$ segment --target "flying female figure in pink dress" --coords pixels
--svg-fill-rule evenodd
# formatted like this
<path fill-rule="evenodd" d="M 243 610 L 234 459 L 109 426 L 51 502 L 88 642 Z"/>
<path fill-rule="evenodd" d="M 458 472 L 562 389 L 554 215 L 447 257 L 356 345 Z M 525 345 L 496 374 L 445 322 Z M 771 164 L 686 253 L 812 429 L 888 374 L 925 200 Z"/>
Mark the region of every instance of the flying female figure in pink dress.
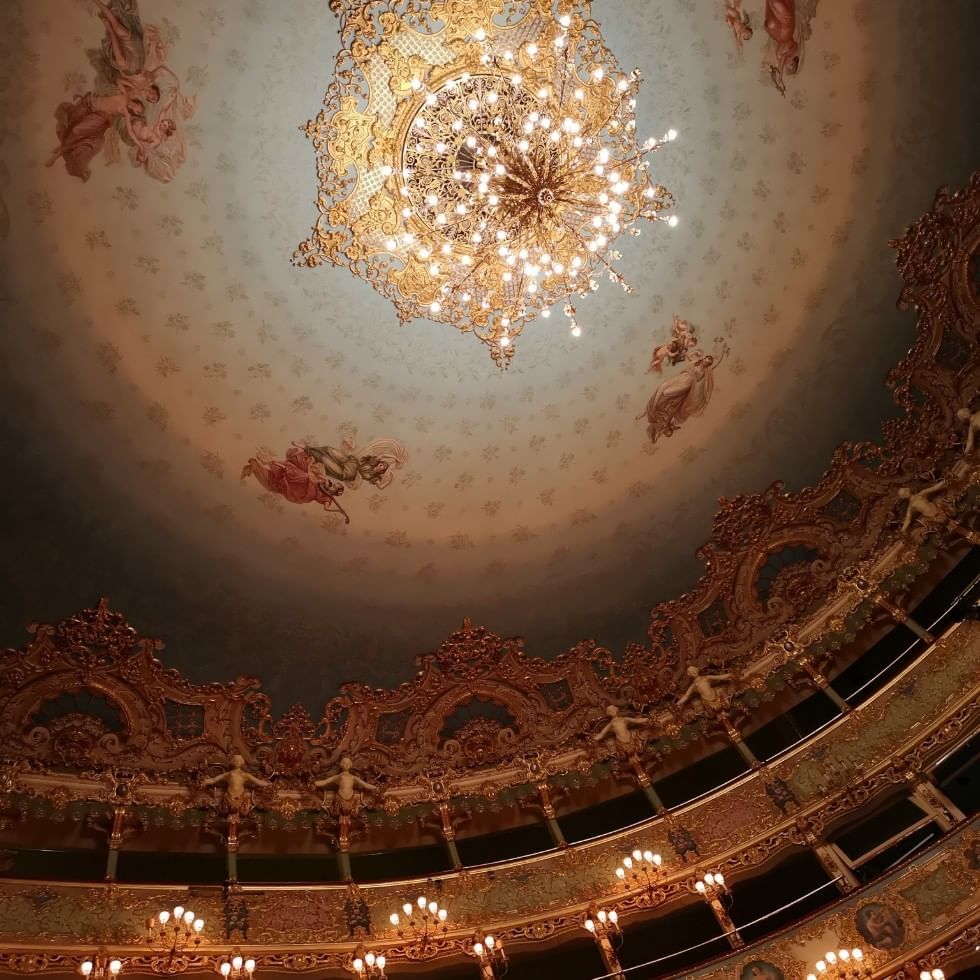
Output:
<path fill-rule="evenodd" d="M 135 0 L 91 0 L 106 32 L 99 49 L 88 52 L 97 74 L 96 89 L 58 106 L 56 113 L 58 145 L 53 151 L 47 166 L 62 158 L 69 174 L 86 181 L 91 175 L 90 162 L 101 151 L 110 163 L 118 159 L 118 140 L 130 145 L 130 162 L 161 182 L 170 181 L 186 157 L 186 145 L 179 122 L 194 113 L 194 101 L 181 94 L 177 77 L 164 63 L 170 49 L 154 24 L 142 25 Z"/>
<path fill-rule="evenodd" d="M 292 504 L 319 503 L 326 512 L 340 513 L 348 524 L 351 519 L 337 499 L 349 488 L 356 488 L 364 481 L 382 490 L 392 482 L 395 470 L 402 467 L 406 459 L 406 448 L 395 439 L 380 438 L 369 443 L 361 450 L 356 450 L 352 442 L 344 440 L 340 449 L 328 446 L 319 447 L 295 443 L 288 449 L 284 460 L 269 459 L 260 454 L 249 459 L 242 470 L 242 481 L 253 475 L 267 491 L 281 495 Z"/>

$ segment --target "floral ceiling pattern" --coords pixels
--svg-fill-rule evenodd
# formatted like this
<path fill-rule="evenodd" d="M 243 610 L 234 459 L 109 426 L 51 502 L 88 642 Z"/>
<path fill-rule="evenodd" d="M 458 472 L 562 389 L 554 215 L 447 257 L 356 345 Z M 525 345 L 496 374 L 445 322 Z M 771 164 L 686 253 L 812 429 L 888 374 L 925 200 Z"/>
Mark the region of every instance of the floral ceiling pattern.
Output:
<path fill-rule="evenodd" d="M 619 60 L 646 75 L 637 117 L 644 133 L 676 127 L 681 137 L 656 158 L 655 175 L 676 193 L 680 227 L 626 242 L 621 267 L 635 294 L 605 288 L 578 306 L 583 335 L 573 339 L 555 318 L 522 337 L 521 355 L 505 374 L 491 367 L 481 349 L 425 320 L 399 327 L 386 303 L 342 269 L 294 269 L 289 256 L 307 229 L 316 187 L 305 123 L 316 114 L 337 48 L 337 22 L 324 0 L 268 6 L 258 0 L 8 1 L 0 12 L 0 220 L 4 474 L 8 560 L 0 622 L 5 642 L 20 643 L 25 620 L 55 619 L 107 593 L 144 632 L 168 637 L 165 659 L 199 681 L 257 673 L 275 698 L 320 701 L 345 679 L 385 685 L 411 675 L 413 654 L 436 646 L 466 615 L 502 634 L 524 634 L 534 655 L 551 656 L 587 636 L 615 649 L 642 635 L 651 605 L 693 584 L 718 497 L 760 490 L 778 477 L 797 487 L 817 478 L 840 440 L 872 438 L 893 409 L 883 380 L 913 339 L 914 319 L 893 309 L 900 284 L 887 243 L 928 207 L 937 185 L 961 186 L 978 158 L 972 111 L 980 94 L 969 43 L 980 16 L 971 0 L 946 0 L 940 17 L 919 2 L 799 3 L 792 26 L 773 0 L 604 1 L 594 12 Z M 295 505 L 319 493 L 341 507 Z M 291 446 L 302 475 L 286 471 Z"/>

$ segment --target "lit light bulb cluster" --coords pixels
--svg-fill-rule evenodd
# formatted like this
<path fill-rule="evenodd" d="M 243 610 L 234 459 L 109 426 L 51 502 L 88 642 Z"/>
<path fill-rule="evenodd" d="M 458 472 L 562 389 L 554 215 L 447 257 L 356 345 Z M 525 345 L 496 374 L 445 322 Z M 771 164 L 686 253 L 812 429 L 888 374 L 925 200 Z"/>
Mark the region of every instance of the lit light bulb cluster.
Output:
<path fill-rule="evenodd" d="M 448 933 L 448 911 L 437 902 L 420 895 L 414 903 L 406 902 L 402 908 L 403 916 L 396 912 L 390 915 L 389 920 L 400 938 L 410 938 L 423 943 L 433 936 Z"/>
<path fill-rule="evenodd" d="M 478 935 L 474 940 L 468 951 L 480 964 L 482 977 L 497 979 L 502 978 L 506 970 L 508 961 L 501 942 L 491 934 L 485 934 L 482 938 Z"/>
<path fill-rule="evenodd" d="M 828 976 L 834 976 L 843 980 L 857 980 L 871 975 L 871 968 L 865 964 L 863 950 L 859 948 L 846 949 L 842 948 L 837 951 L 828 951 L 823 958 L 816 961 L 815 965 L 815 972 L 807 975 L 807 980 L 817 980 L 821 977 Z M 926 971 L 922 976 L 922 980 L 943 980 L 942 974 L 940 970 L 940 977 L 934 977 Z"/>
<path fill-rule="evenodd" d="M 386 959 L 384 955 L 369 951 L 359 950 L 351 962 L 351 971 L 355 976 L 369 980 L 384 980 Z"/>
<path fill-rule="evenodd" d="M 708 872 L 695 882 L 695 888 L 698 893 L 703 895 L 710 896 L 728 894 L 728 889 L 722 872 Z"/>
<path fill-rule="evenodd" d="M 675 129 L 641 143 L 637 141 L 635 111 L 640 72 L 622 73 L 604 47 L 592 45 L 594 23 L 565 13 L 556 20 L 542 17 L 535 38 L 512 51 L 506 38 L 479 28 L 470 39 L 473 69 L 429 84 L 424 77 L 412 77 L 406 97 L 410 104 L 400 156 L 381 165 L 380 177 L 399 204 L 399 225 L 373 247 L 405 263 L 418 297 L 399 301 L 401 317 L 423 316 L 473 331 L 489 347 L 496 363 L 505 365 L 513 355 L 513 343 L 526 323 L 561 303 L 573 337 L 583 332 L 569 297 L 594 292 L 603 274 L 629 292 L 633 290 L 613 266 L 621 256 L 612 245 L 622 233 L 637 235 L 639 218 L 677 224 L 677 218 L 660 214 L 674 202 L 668 190 L 650 179 L 648 157 L 677 136 Z"/>
<path fill-rule="evenodd" d="M 93 957 L 82 961 L 79 965 L 77 972 L 83 977 L 93 980 L 108 980 L 117 976 L 122 972 L 123 962 L 117 958 L 109 958 L 101 952 Z"/>
<path fill-rule="evenodd" d="M 204 925 L 204 919 L 195 916 L 193 912 L 178 905 L 171 911 L 163 910 L 147 921 L 148 939 L 151 945 L 172 956 L 190 946 L 199 945 Z"/>
<path fill-rule="evenodd" d="M 661 854 L 646 850 L 634 849 L 631 854 L 625 857 L 615 872 L 616 876 L 629 887 L 650 886 L 657 882 L 663 860 Z"/>
<path fill-rule="evenodd" d="M 925 970 L 920 971 L 920 980 L 945 980 L 945 975 L 943 970 L 939 968 L 934 968 L 931 970 Z"/>
<path fill-rule="evenodd" d="M 222 960 L 218 967 L 218 973 L 223 977 L 233 980 L 250 980 L 254 974 L 256 963 L 253 958 L 246 958 L 236 952 L 230 958 Z"/>
<path fill-rule="evenodd" d="M 621 931 L 618 921 L 618 914 L 615 909 L 611 910 L 599 909 L 595 912 L 588 912 L 583 924 L 585 929 L 590 933 L 599 938 L 606 938 L 619 935 Z"/>

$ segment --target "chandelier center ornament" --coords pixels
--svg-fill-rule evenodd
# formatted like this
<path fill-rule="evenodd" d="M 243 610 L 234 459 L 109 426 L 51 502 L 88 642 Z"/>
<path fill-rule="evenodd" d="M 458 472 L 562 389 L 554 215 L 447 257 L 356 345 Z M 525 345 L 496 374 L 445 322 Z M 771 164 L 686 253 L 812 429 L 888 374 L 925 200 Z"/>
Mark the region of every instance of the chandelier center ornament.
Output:
<path fill-rule="evenodd" d="M 482 0 L 334 0 L 332 7 L 341 17 L 342 50 L 319 117 L 305 127 L 317 154 L 319 221 L 294 255 L 299 265 L 343 265 L 393 302 L 401 322 L 424 317 L 472 333 L 487 346 L 496 364 L 506 366 L 514 355 L 514 342 L 528 323 L 561 305 L 573 336 L 582 335 L 572 297 L 590 295 L 604 276 L 631 292 L 614 265 L 622 256 L 613 246 L 622 234 L 639 235 L 641 219 L 677 224 L 677 217 L 662 214 L 673 205 L 673 195 L 650 175 L 650 156 L 677 136 L 674 130 L 639 143 L 635 115 L 641 73 L 625 73 L 605 44 L 588 0 L 511 0 L 502 6 Z"/>

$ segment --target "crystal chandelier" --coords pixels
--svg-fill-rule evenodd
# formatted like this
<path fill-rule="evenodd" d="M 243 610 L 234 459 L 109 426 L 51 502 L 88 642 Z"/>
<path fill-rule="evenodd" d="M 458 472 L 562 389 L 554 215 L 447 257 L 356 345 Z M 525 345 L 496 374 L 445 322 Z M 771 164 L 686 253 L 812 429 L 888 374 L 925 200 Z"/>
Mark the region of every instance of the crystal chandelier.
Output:
<path fill-rule="evenodd" d="M 586 0 L 378 0 L 332 0 L 341 17 L 343 49 L 320 116 L 305 127 L 317 154 L 320 220 L 295 254 L 297 263 L 312 267 L 325 262 L 346 266 L 393 302 L 402 323 L 421 316 L 475 334 L 499 365 L 507 365 L 526 323 L 561 306 L 574 336 L 582 333 L 573 300 L 596 290 L 603 275 L 630 291 L 614 264 L 621 256 L 614 246 L 621 234 L 638 235 L 640 219 L 678 222 L 662 213 L 674 202 L 671 193 L 650 175 L 650 156 L 677 134 L 671 129 L 658 139 L 637 140 L 635 113 L 640 72 L 624 73 L 606 46 Z"/>

